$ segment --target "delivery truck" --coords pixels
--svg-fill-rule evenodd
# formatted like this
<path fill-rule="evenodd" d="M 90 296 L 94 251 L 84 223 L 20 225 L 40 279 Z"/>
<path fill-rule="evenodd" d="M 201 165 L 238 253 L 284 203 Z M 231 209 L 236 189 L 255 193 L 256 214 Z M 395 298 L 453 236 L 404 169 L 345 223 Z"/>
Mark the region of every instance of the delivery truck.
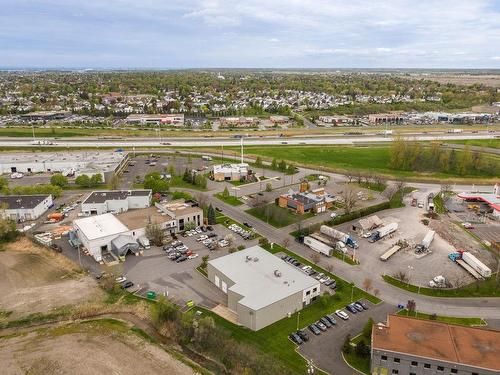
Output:
<path fill-rule="evenodd" d="M 391 223 L 389 224 L 384 226 L 380 228 L 373 232 L 371 237 L 367 239 L 370 242 L 375 242 L 386 236 L 395 232 L 398 228 L 398 224 L 396 223 Z"/>
<path fill-rule="evenodd" d="M 327 256 L 331 256 L 332 254 L 333 248 L 329 246 L 324 243 L 317 240 L 309 236 L 305 236 L 304 239 L 304 244 L 309 247 L 313 250 L 319 253 L 323 254 Z"/>
<path fill-rule="evenodd" d="M 339 241 L 341 241 L 351 248 L 358 248 L 359 246 L 356 240 L 349 235 L 347 234 L 325 225 L 320 226 L 320 232 L 325 235 Z"/>

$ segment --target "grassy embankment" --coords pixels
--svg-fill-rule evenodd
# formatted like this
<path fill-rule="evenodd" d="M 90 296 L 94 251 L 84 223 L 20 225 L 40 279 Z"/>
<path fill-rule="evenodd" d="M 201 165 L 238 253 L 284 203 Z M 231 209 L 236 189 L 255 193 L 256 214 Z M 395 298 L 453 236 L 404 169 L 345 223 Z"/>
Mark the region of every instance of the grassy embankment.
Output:
<path fill-rule="evenodd" d="M 432 320 L 440 322 L 460 325 L 469 326 L 483 326 L 487 324 L 482 318 L 474 317 L 461 317 L 441 316 L 429 314 L 418 312 L 409 313 L 406 309 L 404 309 L 397 312 L 397 315 L 415 317 L 419 319 L 426 320 Z"/>

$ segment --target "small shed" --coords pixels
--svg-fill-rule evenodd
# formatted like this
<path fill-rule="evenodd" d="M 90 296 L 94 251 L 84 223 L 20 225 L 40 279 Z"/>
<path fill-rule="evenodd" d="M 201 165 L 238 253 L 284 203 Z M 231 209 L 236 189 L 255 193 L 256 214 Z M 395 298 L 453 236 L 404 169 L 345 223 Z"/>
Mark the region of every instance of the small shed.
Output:
<path fill-rule="evenodd" d="M 377 215 L 374 215 L 369 217 L 360 219 L 358 223 L 358 228 L 363 230 L 364 231 L 370 231 L 374 229 L 383 224 L 381 220 Z"/>
<path fill-rule="evenodd" d="M 129 235 L 120 235 L 112 240 L 111 243 L 112 250 L 118 257 L 125 256 L 129 251 L 135 254 L 139 253 L 139 245 L 133 237 Z"/>

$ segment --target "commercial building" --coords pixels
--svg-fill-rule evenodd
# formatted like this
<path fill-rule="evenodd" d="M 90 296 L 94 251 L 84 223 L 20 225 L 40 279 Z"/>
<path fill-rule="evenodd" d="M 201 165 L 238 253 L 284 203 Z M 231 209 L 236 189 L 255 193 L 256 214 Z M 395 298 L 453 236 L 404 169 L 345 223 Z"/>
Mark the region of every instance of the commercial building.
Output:
<path fill-rule="evenodd" d="M 327 124 L 331 124 L 335 126 L 351 124 L 355 121 L 353 120 L 355 119 L 344 116 L 319 116 L 317 121 L 318 125 Z"/>
<path fill-rule="evenodd" d="M 498 184 L 495 184 L 492 192 L 464 192 L 456 195 L 458 197 L 467 201 L 478 201 L 485 202 L 490 207 L 492 211 L 492 215 L 500 220 L 500 188 Z"/>
<path fill-rule="evenodd" d="M 89 151 L 85 152 L 66 152 L 44 153 L 8 153 L 4 152 L 0 154 L 0 174 L 17 172 L 26 173 L 33 173 L 60 172 L 64 174 L 75 174 L 75 176 L 86 174 L 90 176 L 97 173 L 103 175 L 103 181 L 105 181 L 124 166 L 127 160 L 127 154 L 120 152 L 110 152 Z"/>
<path fill-rule="evenodd" d="M 184 126 L 184 114 L 130 114 L 126 119 L 126 123 L 130 124 L 151 125 L 159 125 Z"/>
<path fill-rule="evenodd" d="M 404 117 L 402 114 L 398 113 L 379 113 L 377 114 L 369 114 L 368 118 L 370 123 L 376 124 L 385 123 L 401 123 L 404 121 Z"/>
<path fill-rule="evenodd" d="M 220 127 L 245 127 L 256 126 L 259 122 L 258 118 L 254 117 L 223 117 L 219 119 L 220 123 Z"/>
<path fill-rule="evenodd" d="M 424 320 L 389 314 L 386 325 L 380 324 L 373 326 L 372 331 L 371 356 L 371 374 L 378 375 L 388 375 L 392 374 L 405 375 L 434 375 L 438 374 L 477 375 L 491 375 L 500 373 L 500 332 L 496 331 L 448 324 L 430 320 Z"/>
<path fill-rule="evenodd" d="M 0 196 L 0 216 L 5 219 L 10 219 L 17 222 L 21 222 L 38 219 L 42 215 L 53 205 L 53 200 L 52 195 L 11 195 L 7 196 Z"/>
<path fill-rule="evenodd" d="M 81 210 L 84 215 L 97 215 L 110 212 L 113 213 L 120 213 L 128 211 L 130 209 L 137 209 L 150 207 L 152 195 L 152 190 L 113 190 L 111 191 L 94 191 L 87 196 L 81 205 L 82 210 Z"/>
<path fill-rule="evenodd" d="M 208 279 L 224 292 L 227 296 L 227 307 L 236 314 L 238 323 L 254 331 L 261 329 L 300 310 L 320 295 L 320 285 L 318 281 L 308 276 L 257 245 L 249 248 L 209 261 L 207 267 Z"/>
<path fill-rule="evenodd" d="M 290 120 L 291 119 L 287 116 L 279 115 L 271 115 L 269 119 L 272 123 L 276 125 L 279 124 L 284 124 L 289 122 Z"/>
<path fill-rule="evenodd" d="M 22 120 L 33 121 L 45 121 L 65 119 L 71 115 L 71 112 L 67 111 L 35 111 L 37 112 L 32 112 L 24 114 L 21 114 L 20 117 Z"/>
<path fill-rule="evenodd" d="M 163 214 L 168 215 L 171 219 L 175 221 L 175 226 L 170 228 L 170 232 L 180 232 L 184 231 L 186 227 L 193 226 L 197 227 L 203 225 L 204 222 L 203 211 L 196 203 L 182 200 L 175 200 L 177 201 L 155 203 L 155 207 Z"/>
<path fill-rule="evenodd" d="M 306 190 L 307 183 L 301 183 L 301 190 L 297 192 L 290 190 L 286 193 L 279 196 L 278 201 L 278 205 L 283 208 L 288 208 L 293 209 L 296 213 L 301 214 L 308 212 L 319 213 L 326 212 L 326 210 L 333 206 L 335 199 L 332 195 L 328 194 L 323 188 L 314 189 L 310 191 Z"/>
<path fill-rule="evenodd" d="M 246 178 L 249 174 L 249 165 L 246 163 L 241 163 L 237 164 L 219 164 L 213 166 L 213 175 L 214 181 L 239 181 Z"/>

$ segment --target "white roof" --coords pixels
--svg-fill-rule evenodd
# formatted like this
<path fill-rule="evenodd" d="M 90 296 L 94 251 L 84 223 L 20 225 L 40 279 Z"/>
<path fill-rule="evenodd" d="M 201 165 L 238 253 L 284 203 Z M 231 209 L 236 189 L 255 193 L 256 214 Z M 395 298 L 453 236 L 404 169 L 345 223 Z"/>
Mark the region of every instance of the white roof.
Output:
<path fill-rule="evenodd" d="M 238 302 L 254 310 L 258 310 L 293 294 L 315 286 L 319 286 L 319 282 L 298 270 L 293 266 L 283 261 L 279 258 L 258 246 L 254 246 L 249 248 L 209 261 L 211 265 L 235 283 L 235 284 L 228 289 L 244 297 Z M 275 271 L 280 273 L 279 277 L 275 275 Z"/>
<path fill-rule="evenodd" d="M 241 163 L 239 164 L 225 164 L 215 165 L 213 166 L 214 172 L 215 173 L 246 173 L 249 165 L 246 163 Z"/>
<path fill-rule="evenodd" d="M 111 213 L 107 213 L 101 215 L 93 216 L 80 219 L 74 220 L 73 224 L 80 229 L 81 232 L 90 240 L 119 234 L 130 231 L 127 227 Z"/>

